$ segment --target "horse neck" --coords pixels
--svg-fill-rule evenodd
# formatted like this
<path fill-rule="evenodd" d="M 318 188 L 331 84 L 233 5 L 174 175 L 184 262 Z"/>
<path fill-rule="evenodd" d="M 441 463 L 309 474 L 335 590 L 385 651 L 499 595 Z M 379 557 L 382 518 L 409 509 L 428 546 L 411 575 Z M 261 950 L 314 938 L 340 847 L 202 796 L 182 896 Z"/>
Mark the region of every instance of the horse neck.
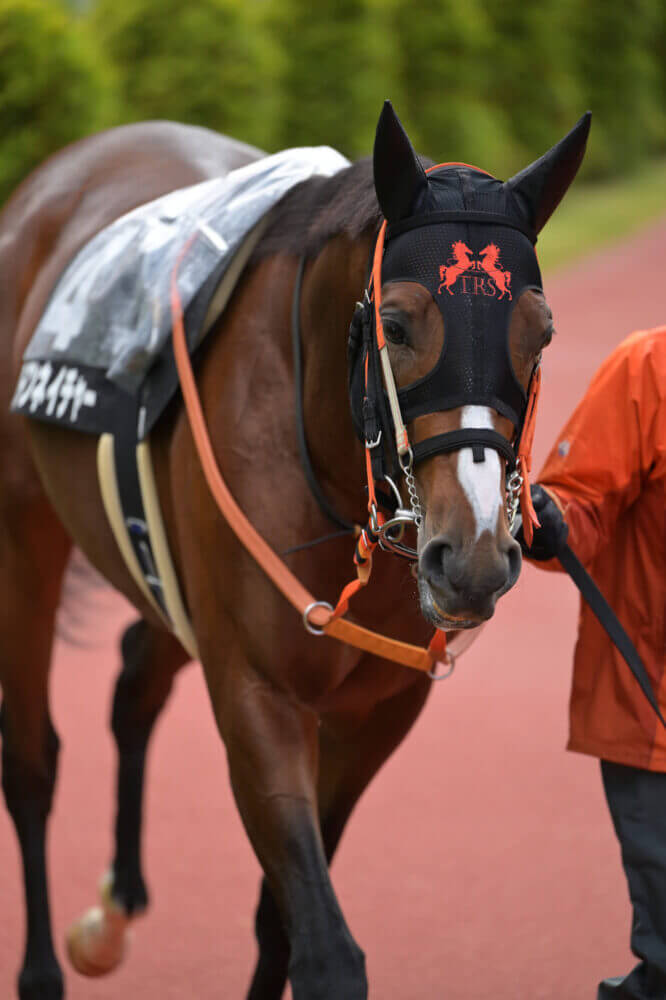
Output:
<path fill-rule="evenodd" d="M 305 428 L 310 452 L 317 477 L 341 515 L 357 520 L 363 517 L 365 472 L 363 450 L 355 434 L 351 418 L 347 386 L 347 336 L 355 302 L 361 299 L 366 282 L 371 239 L 354 242 L 345 237 L 337 237 L 328 244 L 305 272 L 301 301 L 301 318 L 304 365 L 303 379 Z"/>

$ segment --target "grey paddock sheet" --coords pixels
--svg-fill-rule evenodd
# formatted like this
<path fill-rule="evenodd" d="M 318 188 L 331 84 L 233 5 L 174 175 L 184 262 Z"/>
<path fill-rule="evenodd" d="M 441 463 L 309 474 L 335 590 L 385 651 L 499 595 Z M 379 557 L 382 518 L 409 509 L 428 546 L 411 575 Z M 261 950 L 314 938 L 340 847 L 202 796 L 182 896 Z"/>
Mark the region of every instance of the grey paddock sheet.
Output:
<path fill-rule="evenodd" d="M 178 287 L 185 312 L 214 278 L 220 284 L 249 235 L 290 188 L 313 175 L 330 176 L 349 165 L 349 161 L 328 146 L 285 150 L 218 177 L 168 194 L 130 212 L 97 234 L 80 250 L 60 278 L 24 354 L 22 369 L 11 408 L 32 417 L 96 433 L 112 430 L 113 410 L 128 396 L 136 399 L 141 392 L 150 400 L 148 418 L 144 412 L 141 438 L 152 426 L 177 385 L 157 362 L 171 346 L 170 282 L 174 264 L 189 237 L 198 234 L 179 269 Z M 188 342 L 193 351 L 207 330 L 202 327 Z M 154 371 L 156 387 L 149 385 Z"/>

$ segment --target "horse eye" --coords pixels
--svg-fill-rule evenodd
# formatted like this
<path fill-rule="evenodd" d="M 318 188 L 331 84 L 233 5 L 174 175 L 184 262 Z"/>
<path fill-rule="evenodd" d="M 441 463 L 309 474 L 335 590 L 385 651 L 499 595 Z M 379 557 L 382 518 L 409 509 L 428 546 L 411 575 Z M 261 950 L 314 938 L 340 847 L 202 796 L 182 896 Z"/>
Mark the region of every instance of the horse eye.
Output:
<path fill-rule="evenodd" d="M 396 320 L 388 319 L 382 319 L 382 325 L 386 339 L 395 344 L 404 344 L 407 340 L 407 336 L 404 329 Z"/>

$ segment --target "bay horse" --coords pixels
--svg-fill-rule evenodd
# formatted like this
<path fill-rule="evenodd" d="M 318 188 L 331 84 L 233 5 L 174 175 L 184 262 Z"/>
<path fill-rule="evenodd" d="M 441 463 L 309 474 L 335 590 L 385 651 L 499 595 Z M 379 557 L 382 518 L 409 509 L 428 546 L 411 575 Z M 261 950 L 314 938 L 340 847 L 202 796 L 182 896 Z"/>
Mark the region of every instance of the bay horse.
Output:
<path fill-rule="evenodd" d="M 26 345 L 58 278 L 75 253 L 100 230 L 139 204 L 254 161 L 261 152 L 205 130 L 169 123 L 130 125 L 85 139 L 56 154 L 23 182 L 0 215 L 0 679 L 2 690 L 2 786 L 21 849 L 27 911 L 26 950 L 17 985 L 20 1000 L 60 1000 L 65 991 L 50 928 L 45 837 L 56 777 L 59 740 L 49 714 L 48 678 L 55 619 L 65 570 L 74 544 L 139 615 L 121 639 L 122 664 L 113 698 L 112 727 L 118 754 L 115 852 L 100 908 L 76 926 L 69 939 L 70 959 L 83 974 L 102 975 L 121 960 L 126 923 L 148 905 L 140 852 L 144 763 L 151 730 L 188 655 L 157 616 L 126 568 L 105 516 L 96 474 L 96 441 L 88 435 L 8 413 Z M 259 954 L 247 995 L 250 1000 L 278 1000 L 289 979 L 295 1000 L 365 1000 L 368 990 L 363 953 L 349 932 L 329 878 L 329 866 L 348 818 L 365 787 L 409 731 L 432 687 L 428 675 L 308 633 L 220 514 L 207 487 L 182 403 L 174 401 L 150 438 L 167 535 L 191 620 L 217 726 L 226 748 L 231 785 L 243 823 L 264 872 L 255 920 Z M 368 263 L 382 220 L 410 215 L 418 192 L 428 191 L 422 166 L 388 103 L 378 125 L 374 162 L 363 160 L 329 178 L 311 178 L 282 198 L 223 315 L 209 335 L 197 371 L 197 385 L 219 467 L 243 511 L 286 559 L 294 573 L 317 594 L 333 594 L 349 578 L 350 540 L 337 537 L 315 547 L 298 547 L 331 531 L 301 469 L 293 409 L 294 365 L 290 343 L 290 311 L 300 256 L 305 259 L 300 305 L 305 425 L 314 469 L 332 505 L 351 522 L 366 523 L 365 454 L 350 417 L 345 350 L 350 317 L 366 286 Z M 406 562 L 378 551 L 374 584 L 359 595 L 354 608 L 360 622 L 406 641 L 422 643 L 432 629 L 473 627 L 492 615 L 497 598 L 514 584 L 520 568 L 520 551 L 509 531 L 505 503 L 505 458 L 490 446 L 480 460 L 471 444 L 429 457 L 419 465 L 414 482 L 422 514 L 413 579 Z M 447 331 L 433 293 L 416 280 L 393 280 L 382 287 L 382 322 L 398 390 L 424 378 L 439 358 Z M 498 186 L 532 231 L 539 231 L 570 185 L 583 155 L 589 122 L 584 118 L 554 149 L 504 185 L 466 165 L 444 166 L 442 176 L 463 187 L 476 177 Z M 540 289 L 529 286 L 514 301 L 508 331 L 509 364 L 524 392 L 552 330 L 552 316 Z M 515 432 L 510 420 L 489 405 L 456 405 L 415 416 L 407 424 L 414 441 L 477 426 L 508 439 Z"/>

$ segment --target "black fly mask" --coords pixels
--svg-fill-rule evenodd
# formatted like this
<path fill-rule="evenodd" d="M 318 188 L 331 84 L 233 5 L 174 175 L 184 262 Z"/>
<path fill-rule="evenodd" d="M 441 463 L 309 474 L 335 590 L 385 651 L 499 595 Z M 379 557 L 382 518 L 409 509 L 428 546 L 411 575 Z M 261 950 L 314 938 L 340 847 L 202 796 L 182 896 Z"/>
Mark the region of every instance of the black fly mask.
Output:
<path fill-rule="evenodd" d="M 570 134 L 538 161 L 506 183 L 466 164 L 443 164 L 424 171 L 390 103 L 386 102 L 378 125 L 374 156 L 375 186 L 386 224 L 380 231 L 369 293 L 357 309 L 350 333 L 349 354 L 351 407 L 357 433 L 369 450 L 374 479 L 397 478 L 399 464 L 408 479 L 412 465 L 436 454 L 471 446 L 475 462 L 483 462 L 486 447 L 494 449 L 507 460 L 507 476 L 514 472 L 529 399 L 513 370 L 508 343 L 511 311 L 525 289 L 543 290 L 535 248 L 537 234 L 563 196 L 581 162 L 589 129 L 589 115 L 584 116 Z M 391 375 L 378 306 L 381 289 L 393 282 L 415 282 L 427 289 L 442 314 L 445 337 L 440 356 L 429 374 L 397 391 Z M 453 431 L 410 445 L 405 426 L 419 416 L 469 405 L 484 405 L 510 420 L 514 428 L 513 441 L 485 427 Z"/>

